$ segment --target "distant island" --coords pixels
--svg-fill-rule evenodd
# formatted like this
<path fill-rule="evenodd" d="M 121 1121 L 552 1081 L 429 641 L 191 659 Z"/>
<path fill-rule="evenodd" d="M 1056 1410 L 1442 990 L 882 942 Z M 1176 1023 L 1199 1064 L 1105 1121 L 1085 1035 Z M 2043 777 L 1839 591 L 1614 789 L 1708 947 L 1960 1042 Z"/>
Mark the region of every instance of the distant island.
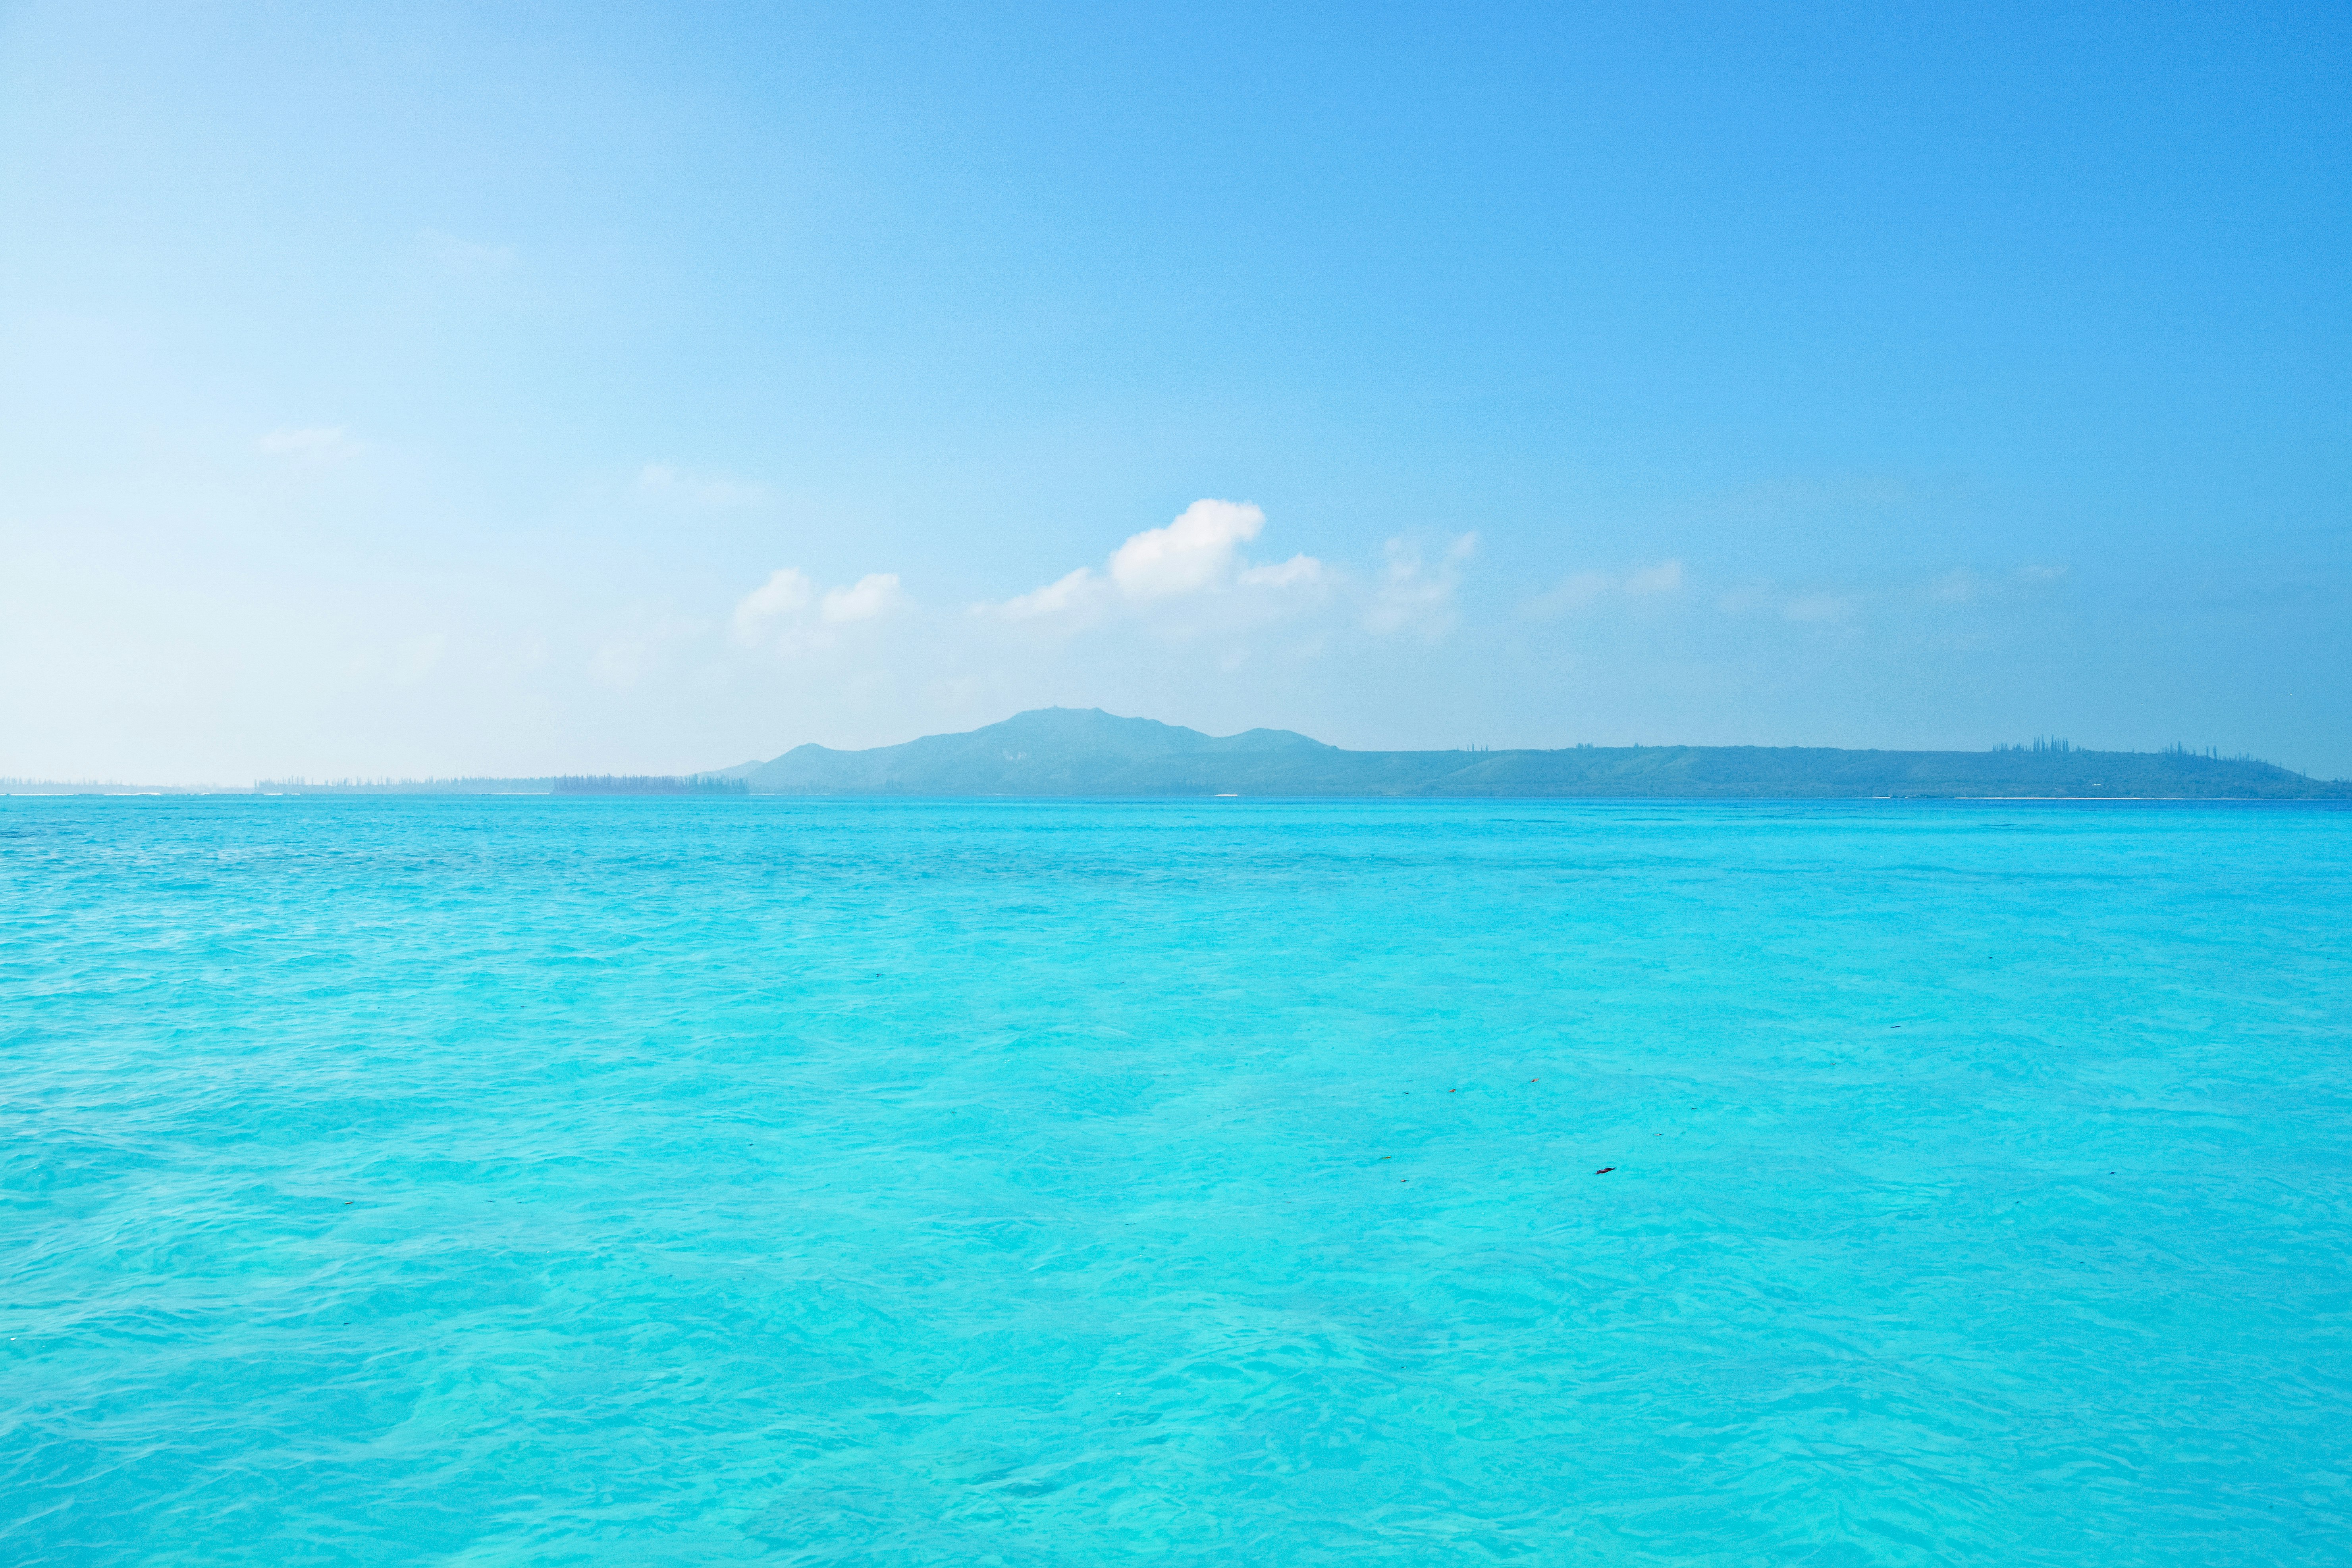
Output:
<path fill-rule="evenodd" d="M 750 792 L 746 781 L 740 778 L 702 775 L 688 777 L 666 776 L 563 776 L 553 779 L 551 793 L 561 795 L 741 795 Z"/>
<path fill-rule="evenodd" d="M 1255 729 L 1226 737 L 1097 709 L 1043 708 L 974 730 L 856 751 L 805 744 L 768 760 L 688 775 L 257 781 L 247 789 L 0 779 L 0 794 L 521 795 L 691 797 L 1101 797 L 1738 799 L 2352 800 L 2352 781 L 2323 780 L 2251 758 L 2223 758 L 2177 747 L 2156 753 L 2085 750 L 2054 740 L 1979 752 L 1834 749 L 1823 747 L 1648 746 L 1499 750 L 1348 751 L 1287 730 Z"/>
<path fill-rule="evenodd" d="M 2318 780 L 2266 762 L 2173 750 L 2154 753 L 2091 751 L 2054 742 L 1980 752 L 1857 750 L 1810 747 L 1658 746 L 1478 751 L 1347 751 L 1287 730 L 1255 729 L 1226 737 L 1093 709 L 1036 709 L 980 729 L 853 752 L 804 744 L 774 758 L 719 770 L 709 777 L 744 780 L 752 793 L 807 796 L 1150 796 L 1786 799 L 1912 798 L 2352 800 L 2352 782 Z"/>

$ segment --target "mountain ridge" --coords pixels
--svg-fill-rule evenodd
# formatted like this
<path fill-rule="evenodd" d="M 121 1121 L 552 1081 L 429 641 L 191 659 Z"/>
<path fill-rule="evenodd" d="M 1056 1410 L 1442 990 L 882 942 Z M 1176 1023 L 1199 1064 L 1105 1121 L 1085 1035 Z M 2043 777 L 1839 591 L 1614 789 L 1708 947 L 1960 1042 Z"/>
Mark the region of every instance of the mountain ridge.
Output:
<path fill-rule="evenodd" d="M 2352 782 L 2314 779 L 2270 763 L 2179 753 L 2101 752 L 2063 748 L 1960 752 L 1753 747 L 1580 747 L 1553 750 L 1351 752 L 1288 730 L 1255 729 L 1227 737 L 1094 709 L 1033 709 L 988 727 L 856 751 L 808 744 L 708 776 L 745 780 L 753 793 L 798 795 L 992 796 L 1179 796 L 1831 799 L 1836 798 L 2352 799 Z"/>

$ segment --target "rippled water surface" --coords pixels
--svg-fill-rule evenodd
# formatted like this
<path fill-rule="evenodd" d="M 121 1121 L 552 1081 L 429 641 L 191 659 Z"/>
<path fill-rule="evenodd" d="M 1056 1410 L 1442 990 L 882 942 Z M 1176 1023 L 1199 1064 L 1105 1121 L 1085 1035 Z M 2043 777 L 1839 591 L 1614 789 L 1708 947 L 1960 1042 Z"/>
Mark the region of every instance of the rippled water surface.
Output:
<path fill-rule="evenodd" d="M 223 799 L 0 800 L 0 1561 L 49 1563 L 1742 1563 L 2263 1564 L 2352 1563 L 2352 815 L 2294 808 L 1507 803 L 814 803 L 766 800 Z"/>

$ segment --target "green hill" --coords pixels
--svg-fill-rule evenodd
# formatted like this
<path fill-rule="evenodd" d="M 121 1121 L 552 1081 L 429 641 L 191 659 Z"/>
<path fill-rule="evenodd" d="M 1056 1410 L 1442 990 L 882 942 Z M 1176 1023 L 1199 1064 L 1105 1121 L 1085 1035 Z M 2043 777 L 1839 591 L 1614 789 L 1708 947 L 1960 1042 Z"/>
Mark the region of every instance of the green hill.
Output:
<path fill-rule="evenodd" d="M 1001 796 L 1357 796 L 1823 799 L 1832 798 L 2352 799 L 2352 782 L 2316 780 L 2265 762 L 2168 753 L 2105 752 L 2061 748 L 1958 752 L 1740 747 L 1581 747 L 1559 750 L 1347 752 L 1289 731 L 1257 729 L 1221 738 L 1147 719 L 1059 708 L 1035 710 L 977 730 L 853 752 L 806 744 L 767 762 L 747 763 L 712 776 L 745 779 L 752 792 L 804 795 Z"/>

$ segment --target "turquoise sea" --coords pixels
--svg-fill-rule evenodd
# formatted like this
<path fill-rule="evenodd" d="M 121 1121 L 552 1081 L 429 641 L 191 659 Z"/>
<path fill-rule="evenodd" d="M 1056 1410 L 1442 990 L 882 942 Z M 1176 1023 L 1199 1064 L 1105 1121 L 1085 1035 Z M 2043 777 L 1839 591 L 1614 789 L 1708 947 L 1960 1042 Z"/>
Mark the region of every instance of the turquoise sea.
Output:
<path fill-rule="evenodd" d="M 2027 804 L 1320 803 L 221 798 L 0 800 L 0 1560 L 12 1564 L 1034 1564 L 1689 1563 L 2307 1564 L 2352 1563 L 2352 812 L 2313 808 Z"/>

